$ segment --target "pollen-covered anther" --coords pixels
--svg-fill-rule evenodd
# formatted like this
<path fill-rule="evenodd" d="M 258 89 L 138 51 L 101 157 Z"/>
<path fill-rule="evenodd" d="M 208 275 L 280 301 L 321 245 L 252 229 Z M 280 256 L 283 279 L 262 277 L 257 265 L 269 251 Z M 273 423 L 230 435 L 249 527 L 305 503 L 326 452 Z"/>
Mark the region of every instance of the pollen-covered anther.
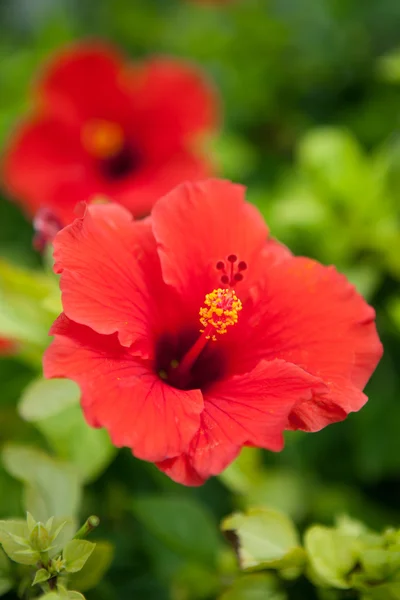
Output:
<path fill-rule="evenodd" d="M 206 295 L 204 303 L 206 305 L 199 310 L 200 322 L 205 329 L 201 331 L 207 333 L 207 339 L 216 340 L 215 333 L 222 335 L 226 333 L 229 326 L 234 325 L 238 322 L 238 314 L 242 309 L 242 304 L 233 290 L 219 288 Z"/>

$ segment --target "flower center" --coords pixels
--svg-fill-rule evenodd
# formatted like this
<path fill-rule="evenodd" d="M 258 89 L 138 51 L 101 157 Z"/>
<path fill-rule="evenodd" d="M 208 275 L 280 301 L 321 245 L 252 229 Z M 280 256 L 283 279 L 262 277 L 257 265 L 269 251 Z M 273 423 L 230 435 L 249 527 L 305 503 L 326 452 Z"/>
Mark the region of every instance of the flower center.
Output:
<path fill-rule="evenodd" d="M 205 296 L 204 306 L 199 309 L 200 322 L 203 327 L 200 331 L 201 334 L 194 343 L 184 355 L 180 362 L 172 361 L 168 372 L 163 371 L 160 375 L 163 379 L 167 379 L 171 384 L 184 389 L 190 379 L 190 372 L 194 364 L 210 340 L 217 341 L 217 334 L 220 335 L 226 334 L 229 326 L 234 325 L 238 322 L 238 314 L 242 309 L 242 304 L 232 289 L 226 289 L 218 288 Z"/>
<path fill-rule="evenodd" d="M 238 320 L 238 314 L 242 309 L 242 304 L 233 290 L 219 288 L 206 295 L 204 303 L 206 305 L 199 310 L 200 322 L 205 329 L 200 331 L 207 334 L 206 339 L 216 340 L 215 332 L 221 335 L 226 333 L 228 326 L 236 324 Z"/>
<path fill-rule="evenodd" d="M 98 159 L 109 159 L 117 155 L 123 150 L 125 143 L 125 138 L 124 133 L 120 125 L 110 121 L 99 119 L 95 119 L 87 122 L 84 126 L 82 133 L 82 143 L 89 154 Z"/>

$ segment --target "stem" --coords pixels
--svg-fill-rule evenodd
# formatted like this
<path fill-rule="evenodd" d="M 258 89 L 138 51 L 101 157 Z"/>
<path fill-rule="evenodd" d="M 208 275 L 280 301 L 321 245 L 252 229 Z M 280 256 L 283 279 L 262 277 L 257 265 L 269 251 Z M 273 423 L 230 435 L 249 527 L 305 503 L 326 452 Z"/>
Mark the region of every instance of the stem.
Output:
<path fill-rule="evenodd" d="M 40 560 L 43 568 L 47 569 L 50 561 L 49 555 L 47 551 L 45 552 L 40 552 Z"/>
<path fill-rule="evenodd" d="M 100 522 L 100 520 L 98 516 L 92 515 L 86 521 L 83 525 L 74 536 L 73 540 L 74 539 L 83 539 L 89 534 L 96 528 L 97 528 Z"/>
<path fill-rule="evenodd" d="M 50 579 L 49 579 L 47 583 L 48 583 L 49 588 L 51 591 L 57 589 L 57 576 L 55 576 Z"/>

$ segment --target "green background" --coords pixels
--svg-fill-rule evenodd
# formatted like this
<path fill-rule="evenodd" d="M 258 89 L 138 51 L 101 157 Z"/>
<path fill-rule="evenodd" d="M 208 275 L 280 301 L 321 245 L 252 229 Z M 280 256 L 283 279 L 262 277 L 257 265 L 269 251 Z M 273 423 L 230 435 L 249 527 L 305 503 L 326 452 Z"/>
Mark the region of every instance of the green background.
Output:
<path fill-rule="evenodd" d="M 273 234 L 296 253 L 309 255 L 346 273 L 377 311 L 378 327 L 386 352 L 366 391 L 371 399 L 361 412 L 316 434 L 288 433 L 285 450 L 279 454 L 248 452 L 233 467 L 196 490 L 175 485 L 150 464 L 135 460 L 127 449 L 114 454 L 105 435 L 87 429 L 79 412 L 75 390 L 61 390 L 60 411 L 53 414 L 54 389 L 45 388 L 22 393 L 31 380 L 40 377 L 40 358 L 47 341 L 47 329 L 58 309 L 57 284 L 48 263 L 31 249 L 32 227 L 4 194 L 0 204 L 0 333 L 9 333 L 21 341 L 21 356 L 0 360 L 0 519 L 24 515 L 23 479 L 32 488 L 44 486 L 56 507 L 60 501 L 81 520 L 93 512 L 102 518 L 97 537 L 116 546 L 112 566 L 87 598 L 101 600 L 133 598 L 185 600 L 216 598 L 235 576 L 234 558 L 218 531 L 218 522 L 237 507 L 262 504 L 284 509 L 301 528 L 312 522 L 331 523 L 337 514 L 348 513 L 376 528 L 400 523 L 400 377 L 399 373 L 400 299 L 400 3 L 396 0 L 237 0 L 217 7 L 183 0 L 0 0 L 0 143 L 3 147 L 17 120 L 29 107 L 29 82 L 44 58 L 70 40 L 100 37 L 114 43 L 133 59 L 153 54 L 165 54 L 191 60 L 203 67 L 219 89 L 223 116 L 221 130 L 209 144 L 222 176 L 248 185 L 248 198 L 260 208 Z M 25 470 L 27 457 L 18 455 L 22 443 L 69 462 L 79 475 L 58 499 L 55 479 L 47 462 L 38 478 Z M 313 598 L 313 592 L 300 583 L 289 588 L 289 598 Z M 29 450 L 34 472 L 41 461 Z M 60 486 L 69 482 L 61 464 Z M 17 598 L 12 591 L 3 598 Z"/>

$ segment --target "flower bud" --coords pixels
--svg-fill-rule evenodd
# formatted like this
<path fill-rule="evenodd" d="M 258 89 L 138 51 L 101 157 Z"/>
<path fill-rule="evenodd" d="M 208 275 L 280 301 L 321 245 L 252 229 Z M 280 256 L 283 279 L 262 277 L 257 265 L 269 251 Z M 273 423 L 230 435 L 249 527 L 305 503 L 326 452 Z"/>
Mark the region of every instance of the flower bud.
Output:
<path fill-rule="evenodd" d="M 32 548 L 37 551 L 42 552 L 48 550 L 51 541 L 51 537 L 48 531 L 44 525 L 40 522 L 38 522 L 33 529 L 30 535 L 29 541 Z"/>

